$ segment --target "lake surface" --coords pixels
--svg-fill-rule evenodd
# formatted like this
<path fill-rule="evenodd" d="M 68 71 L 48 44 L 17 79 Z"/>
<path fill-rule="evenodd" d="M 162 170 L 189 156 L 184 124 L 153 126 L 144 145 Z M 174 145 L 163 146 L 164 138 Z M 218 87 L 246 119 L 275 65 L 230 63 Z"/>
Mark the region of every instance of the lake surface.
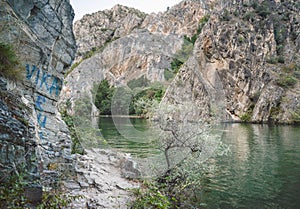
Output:
<path fill-rule="evenodd" d="M 230 146 L 231 152 L 227 155 L 210 160 L 212 168 L 204 174 L 199 190 L 201 198 L 201 208 L 222 209 L 238 208 L 253 209 L 263 209 L 300 208 L 300 127 L 290 126 L 275 126 L 243 124 L 224 124 L 220 127 L 222 134 L 222 139 L 224 143 Z M 149 125 L 146 120 L 140 119 L 128 119 L 119 121 L 118 129 L 123 126 L 122 134 L 119 133 L 111 118 L 100 118 L 100 127 L 103 136 L 111 146 L 125 152 L 131 153 L 139 157 L 146 157 L 154 155 L 158 152 L 151 140 L 155 131 L 149 129 Z M 139 130 L 138 132 L 132 130 L 132 126 Z M 122 136 L 126 133 L 126 137 Z"/>

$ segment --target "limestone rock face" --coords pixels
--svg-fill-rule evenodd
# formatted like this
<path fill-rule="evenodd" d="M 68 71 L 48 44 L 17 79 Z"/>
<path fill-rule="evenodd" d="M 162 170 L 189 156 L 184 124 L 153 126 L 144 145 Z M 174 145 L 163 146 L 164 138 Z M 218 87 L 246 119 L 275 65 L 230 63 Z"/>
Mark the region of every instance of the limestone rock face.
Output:
<path fill-rule="evenodd" d="M 286 3 L 262 2 L 263 6 L 253 6 L 252 0 L 241 4 L 234 2 L 226 6 L 222 14 L 211 14 L 210 20 L 203 29 L 196 42 L 193 55 L 183 67 L 171 85 L 164 98 L 164 102 L 181 103 L 187 99 L 192 99 L 202 111 L 202 115 L 211 116 L 217 114 L 224 121 L 239 121 L 292 123 L 299 120 L 299 102 L 300 97 L 299 78 L 299 39 L 299 7 L 295 7 L 295 2 Z"/>
<path fill-rule="evenodd" d="M 61 99 L 66 101 L 69 97 L 73 101 L 80 98 L 85 94 L 88 94 L 92 100 L 91 94 L 93 86 L 99 84 L 103 79 L 107 79 L 111 81 L 111 83 L 117 86 L 125 86 L 129 80 L 140 78 L 142 76 L 151 81 L 164 81 L 164 69 L 170 67 L 171 58 L 177 50 L 181 48 L 182 42 L 182 37 L 175 35 L 152 34 L 147 31 L 138 31 L 119 39 L 111 43 L 101 52 L 84 61 L 70 73 L 66 79 L 66 85 L 62 93 Z"/>
<path fill-rule="evenodd" d="M 153 33 L 158 32 L 165 34 L 175 34 L 186 35 L 190 37 L 194 35 L 198 28 L 200 19 L 205 15 L 208 14 L 209 9 L 210 1 L 186 0 L 170 8 L 168 8 L 166 12 L 162 13 L 148 15 L 142 23 L 141 27 L 146 29 Z"/>
<path fill-rule="evenodd" d="M 267 0 L 256 1 L 252 0 L 237 1 L 217 0 L 202 1 L 196 0 L 185 0 L 162 13 L 146 15 L 141 15 L 135 10 L 117 6 L 112 9 L 86 16 L 76 24 L 76 34 L 86 34 L 87 38 L 96 34 L 86 49 L 96 48 L 90 52 L 88 57 L 70 73 L 67 79 L 66 92 L 61 97 L 76 100 L 85 92 L 90 92 L 94 83 L 100 82 L 104 78 L 110 80 L 113 85 L 126 85 L 130 80 L 138 78 L 144 75 L 151 81 L 157 81 L 164 82 L 163 69 L 171 67 L 170 63 L 176 56 L 176 50 L 184 53 L 184 43 L 188 38 L 193 46 L 193 51 L 167 90 L 163 102 L 178 104 L 191 100 L 199 109 L 199 116 L 195 115 L 193 119 L 217 117 L 224 121 L 240 121 L 259 122 L 292 123 L 300 120 L 299 97 L 299 76 L 300 72 L 299 51 L 300 43 L 299 30 L 299 3 L 295 0 L 286 2 Z M 85 44 L 83 40 L 84 35 L 76 35 L 78 46 Z M 112 33 L 107 27 L 115 28 L 116 23 L 123 23 Z M 106 14 L 109 20 L 99 18 Z M 126 19 L 127 24 L 121 21 L 121 17 Z M 84 22 L 94 27 L 83 26 Z M 203 17 L 208 18 L 208 22 L 204 21 Z"/>
<path fill-rule="evenodd" d="M 19 59 L 20 64 L 19 67 L 23 73 L 23 77 L 20 77 L 16 83 L 1 77 L 0 80 L 1 87 L 0 92 L 0 143 L 1 157 L 0 161 L 2 177 L 12 174 L 21 167 L 25 167 L 30 178 L 36 180 L 43 179 L 43 185 L 47 186 L 51 186 L 56 183 L 59 174 L 59 170 L 68 170 L 71 165 L 71 141 L 69 136 L 69 132 L 64 122 L 62 121 L 57 109 L 57 103 L 64 79 L 64 74 L 74 59 L 76 47 L 75 40 L 72 31 L 72 24 L 74 13 L 72 8 L 68 0 L 50 0 L 46 1 L 42 0 L 5 0 L 0 2 L 0 42 L 12 45 Z"/>
<path fill-rule="evenodd" d="M 110 10 L 106 10 L 97 12 L 90 15 L 86 15 L 81 19 L 75 22 L 74 27 L 74 32 L 78 48 L 77 54 L 80 59 L 84 54 L 94 48 L 100 47 L 107 42 L 129 34 L 132 30 L 139 27 L 145 18 L 146 14 L 135 9 L 119 5 L 117 5 Z"/>

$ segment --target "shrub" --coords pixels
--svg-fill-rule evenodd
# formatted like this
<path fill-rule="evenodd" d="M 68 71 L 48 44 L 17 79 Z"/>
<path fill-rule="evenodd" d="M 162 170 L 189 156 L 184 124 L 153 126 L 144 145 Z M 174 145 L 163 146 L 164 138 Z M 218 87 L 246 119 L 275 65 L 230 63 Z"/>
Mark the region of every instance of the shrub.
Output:
<path fill-rule="evenodd" d="M 278 56 L 278 62 L 282 64 L 284 64 L 285 60 L 283 56 Z"/>
<path fill-rule="evenodd" d="M 6 77 L 8 79 L 16 81 L 21 80 L 23 76 L 21 69 L 19 66 L 19 62 L 14 50 L 12 46 L 8 44 L 0 42 L 0 76 Z"/>
<path fill-rule="evenodd" d="M 277 64 L 278 62 L 278 61 L 277 57 L 272 56 L 272 57 L 267 58 L 266 62 L 270 64 Z"/>
<path fill-rule="evenodd" d="M 180 68 L 183 64 L 184 62 L 178 59 L 174 58 L 172 62 L 171 63 L 171 70 L 172 68 L 173 72 L 178 73 L 178 72 Z"/>
<path fill-rule="evenodd" d="M 253 110 L 255 106 L 256 105 L 252 104 L 245 113 L 240 116 L 241 121 L 246 122 L 250 122 L 253 114 Z"/>
<path fill-rule="evenodd" d="M 22 208 L 27 202 L 27 201 L 25 197 L 24 190 L 27 184 L 25 183 L 24 178 L 24 174 L 19 172 L 14 174 L 12 173 L 9 175 L 2 177 L 1 176 L 0 187 L 0 205 L 5 208 Z"/>
<path fill-rule="evenodd" d="M 197 30 L 197 34 L 198 36 L 201 32 L 206 23 L 209 21 L 210 16 L 208 15 L 203 16 L 200 20 L 199 23 L 199 25 Z"/>
<path fill-rule="evenodd" d="M 295 111 L 291 111 L 291 118 L 293 123 L 300 123 L 300 107 L 297 107 L 299 108 Z"/>
<path fill-rule="evenodd" d="M 166 81 L 171 81 L 175 76 L 177 74 L 172 71 L 168 69 L 164 69 L 164 77 Z"/>
<path fill-rule="evenodd" d="M 160 186 L 153 183 L 144 182 L 143 186 L 145 187 L 141 189 L 137 189 L 133 190 L 136 197 L 135 201 L 132 204 L 130 208 L 135 209 L 145 208 L 166 209 L 171 207 L 171 204 L 168 198 L 165 194 L 159 187 Z"/>
<path fill-rule="evenodd" d="M 267 1 L 263 1 L 265 2 L 261 2 L 263 3 L 259 5 L 258 4 L 254 5 L 254 3 L 252 6 L 255 10 L 256 13 L 262 17 L 265 18 L 269 15 L 271 14 L 270 7 L 270 3 Z"/>
<path fill-rule="evenodd" d="M 285 60 L 283 56 L 277 56 L 279 57 L 273 56 L 271 57 L 269 57 L 266 61 L 267 63 L 274 64 L 280 63 L 283 64 L 285 63 Z"/>
<path fill-rule="evenodd" d="M 61 112 L 62 119 L 63 119 L 68 127 L 68 128 L 70 132 L 72 143 L 72 149 L 71 153 L 73 154 L 77 153 L 82 155 L 83 153 L 84 155 L 84 150 L 81 145 L 80 142 L 78 135 L 77 137 L 76 129 L 73 117 L 67 113 L 66 109 L 65 111 Z"/>
<path fill-rule="evenodd" d="M 81 64 L 83 60 L 81 60 L 79 61 L 74 63 L 69 69 L 66 73 L 65 76 L 65 78 L 76 68 Z"/>
<path fill-rule="evenodd" d="M 277 85 L 278 85 L 285 88 L 289 88 L 292 87 L 290 88 L 294 87 L 297 82 L 297 79 L 291 75 L 287 75 L 281 74 L 277 80 L 276 81 Z"/>
<path fill-rule="evenodd" d="M 252 117 L 252 116 L 253 115 L 248 112 L 244 113 L 244 114 L 240 116 L 240 119 L 244 122 L 250 122 Z"/>
<path fill-rule="evenodd" d="M 243 19 L 249 21 L 251 20 L 252 22 L 254 20 L 255 14 L 254 12 L 248 12 L 244 15 Z"/>

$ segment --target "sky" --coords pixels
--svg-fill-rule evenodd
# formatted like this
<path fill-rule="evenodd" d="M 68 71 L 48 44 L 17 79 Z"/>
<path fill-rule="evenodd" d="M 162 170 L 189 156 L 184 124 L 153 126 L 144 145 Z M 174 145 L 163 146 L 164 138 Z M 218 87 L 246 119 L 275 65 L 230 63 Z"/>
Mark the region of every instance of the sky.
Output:
<path fill-rule="evenodd" d="M 168 6 L 170 7 L 182 1 L 183 0 L 70 0 L 71 5 L 72 5 L 75 12 L 75 15 L 74 22 L 84 16 L 82 15 L 88 14 L 102 10 L 109 9 L 113 7 L 114 5 L 118 4 L 135 8 L 147 13 L 151 13 L 154 12 L 156 13 L 160 11 L 166 11 L 166 10 Z"/>

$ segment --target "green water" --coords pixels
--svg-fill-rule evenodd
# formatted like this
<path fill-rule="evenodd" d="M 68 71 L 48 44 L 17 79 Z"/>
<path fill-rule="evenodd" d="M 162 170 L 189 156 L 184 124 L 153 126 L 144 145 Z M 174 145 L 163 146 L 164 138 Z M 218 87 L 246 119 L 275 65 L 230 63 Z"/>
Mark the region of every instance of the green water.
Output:
<path fill-rule="evenodd" d="M 109 145 L 113 148 L 121 151 L 126 153 L 130 153 L 134 156 L 142 158 L 148 157 L 156 154 L 160 151 L 155 147 L 153 140 L 154 139 L 153 134 L 155 134 L 155 131 L 151 129 L 150 125 L 148 121 L 144 119 L 132 118 L 117 118 L 115 122 L 110 118 L 99 118 L 99 127 L 102 135 Z"/>
<path fill-rule="evenodd" d="M 202 201 L 207 204 L 207 208 L 241 208 L 254 209 L 267 208 L 271 209 L 288 208 L 300 208 L 300 127 L 284 126 L 251 125 L 239 124 L 228 124 L 223 126 L 223 141 L 231 147 L 231 155 L 215 159 L 214 169 L 203 176 Z"/>
<path fill-rule="evenodd" d="M 228 156 L 219 157 L 210 160 L 212 169 L 203 174 L 203 178 L 201 183 L 202 187 L 197 191 L 201 197 L 201 206 L 195 208 L 228 209 L 232 208 L 257 209 L 263 209 L 300 208 L 300 127 L 286 126 L 253 125 L 237 124 L 224 124 L 221 128 L 223 142 L 230 146 L 231 152 Z M 133 125 L 140 132 L 134 132 L 128 124 L 128 120 L 120 120 L 118 127 L 124 126 L 122 132 L 128 134 L 124 138 L 117 130 L 111 118 L 101 118 L 100 123 L 101 131 L 104 137 L 112 147 L 131 153 L 140 157 L 145 157 L 157 153 L 154 144 L 151 140 L 155 134 L 154 130 L 149 131 L 149 125 L 146 120 L 138 119 L 129 119 Z M 130 133 L 135 134 L 130 137 Z"/>

